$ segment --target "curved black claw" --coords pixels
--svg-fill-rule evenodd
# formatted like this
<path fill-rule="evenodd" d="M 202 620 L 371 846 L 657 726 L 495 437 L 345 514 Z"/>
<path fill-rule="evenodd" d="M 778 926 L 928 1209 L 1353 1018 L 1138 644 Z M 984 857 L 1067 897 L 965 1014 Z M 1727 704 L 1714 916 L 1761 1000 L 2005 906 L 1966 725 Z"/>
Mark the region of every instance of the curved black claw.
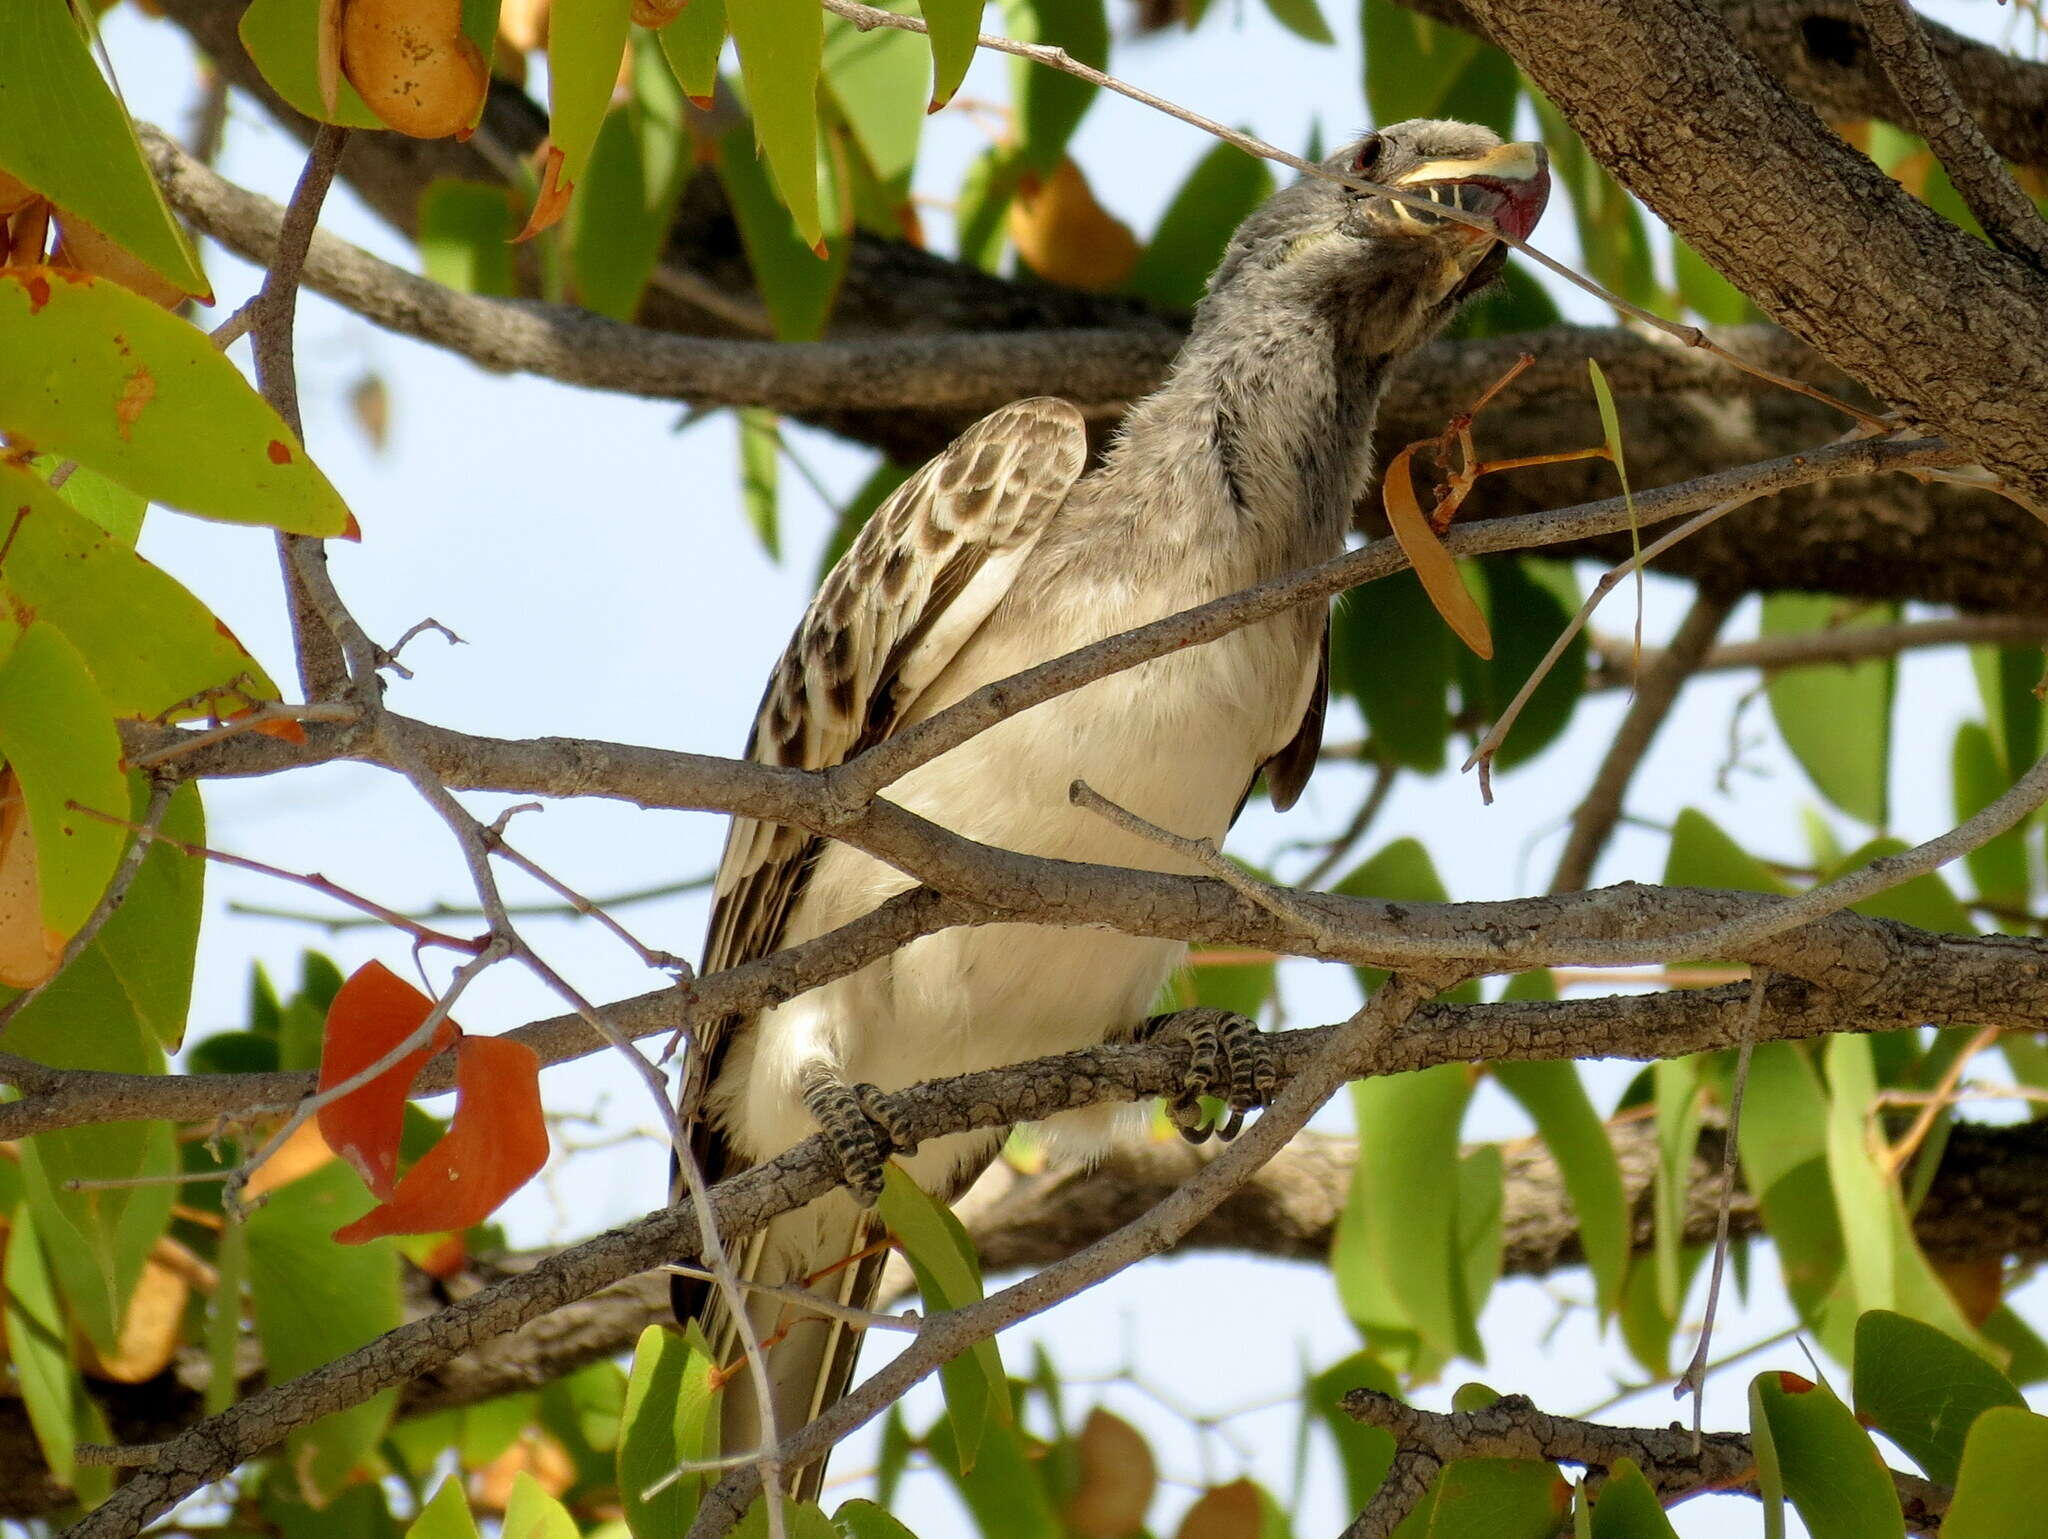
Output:
<path fill-rule="evenodd" d="M 1228 1142 L 1241 1131 L 1246 1113 L 1268 1105 L 1278 1084 L 1269 1043 L 1252 1019 L 1239 1013 L 1216 1008 L 1200 1007 L 1152 1017 L 1141 1034 L 1146 1040 L 1169 1034 L 1185 1039 L 1190 1048 L 1190 1064 L 1180 1093 L 1167 1101 L 1167 1115 L 1186 1141 L 1200 1144 L 1213 1134 Z M 1228 1113 L 1220 1125 L 1210 1126 L 1200 1101 L 1206 1096 L 1223 1100 Z"/>
<path fill-rule="evenodd" d="M 892 1153 L 913 1150 L 915 1142 L 905 1136 L 886 1094 L 870 1083 L 849 1083 L 830 1067 L 820 1065 L 805 1076 L 802 1099 L 832 1147 L 849 1189 L 862 1206 L 873 1206 L 882 1191 L 884 1166 Z"/>

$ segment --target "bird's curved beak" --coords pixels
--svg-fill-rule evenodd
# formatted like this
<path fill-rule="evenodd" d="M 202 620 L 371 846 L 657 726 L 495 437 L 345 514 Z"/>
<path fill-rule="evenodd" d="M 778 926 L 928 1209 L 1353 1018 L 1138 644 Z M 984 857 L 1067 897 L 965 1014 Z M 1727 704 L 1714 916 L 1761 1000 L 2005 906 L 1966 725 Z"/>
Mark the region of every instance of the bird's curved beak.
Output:
<path fill-rule="evenodd" d="M 1423 194 L 1431 200 L 1492 219 L 1500 234 L 1516 240 L 1526 239 L 1542 215 L 1550 190 L 1546 151 L 1540 143 L 1510 141 L 1476 158 L 1435 160 L 1420 165 L 1398 179 L 1394 185 Z M 1395 215 L 1413 226 L 1438 229 L 1452 223 L 1423 210 L 1397 203 L 1393 205 Z"/>

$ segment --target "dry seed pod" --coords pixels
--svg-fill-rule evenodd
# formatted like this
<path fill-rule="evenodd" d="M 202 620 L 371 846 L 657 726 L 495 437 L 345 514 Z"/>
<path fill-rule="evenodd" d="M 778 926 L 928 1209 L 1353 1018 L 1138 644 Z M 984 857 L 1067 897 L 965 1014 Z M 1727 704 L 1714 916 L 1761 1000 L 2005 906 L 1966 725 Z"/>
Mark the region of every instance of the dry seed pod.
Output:
<path fill-rule="evenodd" d="M 480 51 L 460 32 L 461 0 L 350 0 L 342 14 L 341 69 L 374 114 L 389 127 L 415 138 L 441 138 L 466 130 L 474 120 L 488 88 L 488 70 Z"/>
<path fill-rule="evenodd" d="M 56 265 L 70 267 L 115 282 L 168 309 L 174 309 L 188 297 L 184 291 L 128 252 L 83 218 L 60 210 L 57 216 L 59 238 L 54 257 Z"/>

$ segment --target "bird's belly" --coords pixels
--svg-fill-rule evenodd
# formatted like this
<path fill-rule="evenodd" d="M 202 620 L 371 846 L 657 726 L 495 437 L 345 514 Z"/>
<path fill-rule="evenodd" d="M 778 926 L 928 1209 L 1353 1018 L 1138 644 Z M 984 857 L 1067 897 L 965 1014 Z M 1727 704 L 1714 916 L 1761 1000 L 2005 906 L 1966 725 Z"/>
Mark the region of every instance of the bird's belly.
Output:
<path fill-rule="evenodd" d="M 1141 1023 L 1185 949 L 1181 943 L 1090 929 L 1004 924 L 958 928 L 916 940 L 891 956 L 761 1015 L 728 1063 L 714 1111 L 750 1158 L 766 1159 L 816 1130 L 799 1095 L 803 1067 L 822 1055 L 849 1077 L 888 1089 L 1100 1043 Z M 1071 803 L 1068 792 L 1076 778 L 1163 828 L 1184 836 L 1219 839 L 1294 701 L 1275 700 L 1239 675 L 1277 675 L 1260 657 L 1231 659 L 1227 642 L 1149 664 L 1013 717 L 906 776 L 885 792 L 890 799 L 971 839 L 1020 853 L 1165 871 L 1193 872 L 1193 862 Z M 785 934 L 785 943 L 809 939 L 858 917 L 913 884 L 904 874 L 842 844 L 823 850 Z M 1050 1129 L 1061 1143 L 1094 1143 L 1109 1131 L 1116 1113 L 1096 1111 L 1059 1119 Z M 913 1162 L 914 1173 L 934 1184 L 961 1151 L 944 1139 Z"/>

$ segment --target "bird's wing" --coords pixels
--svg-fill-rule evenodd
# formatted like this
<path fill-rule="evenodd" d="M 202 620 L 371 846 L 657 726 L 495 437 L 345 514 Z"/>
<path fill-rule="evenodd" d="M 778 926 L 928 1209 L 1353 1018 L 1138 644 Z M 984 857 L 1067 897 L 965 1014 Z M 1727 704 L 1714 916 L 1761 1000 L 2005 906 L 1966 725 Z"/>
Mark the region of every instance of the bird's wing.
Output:
<path fill-rule="evenodd" d="M 901 486 L 879 509 L 823 583 L 767 685 L 749 741 L 748 756 L 759 763 L 815 769 L 838 765 L 888 735 L 995 609 L 1082 471 L 1087 453 L 1083 418 L 1073 404 L 1037 397 L 1004 407 L 975 424 Z M 704 966 L 708 973 L 765 955 L 776 948 L 822 843 L 799 830 L 736 817 L 719 867 Z M 732 1022 L 707 1029 L 699 1044 L 697 1086 L 707 1085 Z"/>
<path fill-rule="evenodd" d="M 1330 625 L 1326 616 L 1323 629 L 1317 671 L 1302 720 L 1290 741 L 1262 766 L 1270 798 L 1278 810 L 1285 812 L 1293 806 L 1311 777 L 1318 761 L 1328 704 L 1330 663 Z"/>

